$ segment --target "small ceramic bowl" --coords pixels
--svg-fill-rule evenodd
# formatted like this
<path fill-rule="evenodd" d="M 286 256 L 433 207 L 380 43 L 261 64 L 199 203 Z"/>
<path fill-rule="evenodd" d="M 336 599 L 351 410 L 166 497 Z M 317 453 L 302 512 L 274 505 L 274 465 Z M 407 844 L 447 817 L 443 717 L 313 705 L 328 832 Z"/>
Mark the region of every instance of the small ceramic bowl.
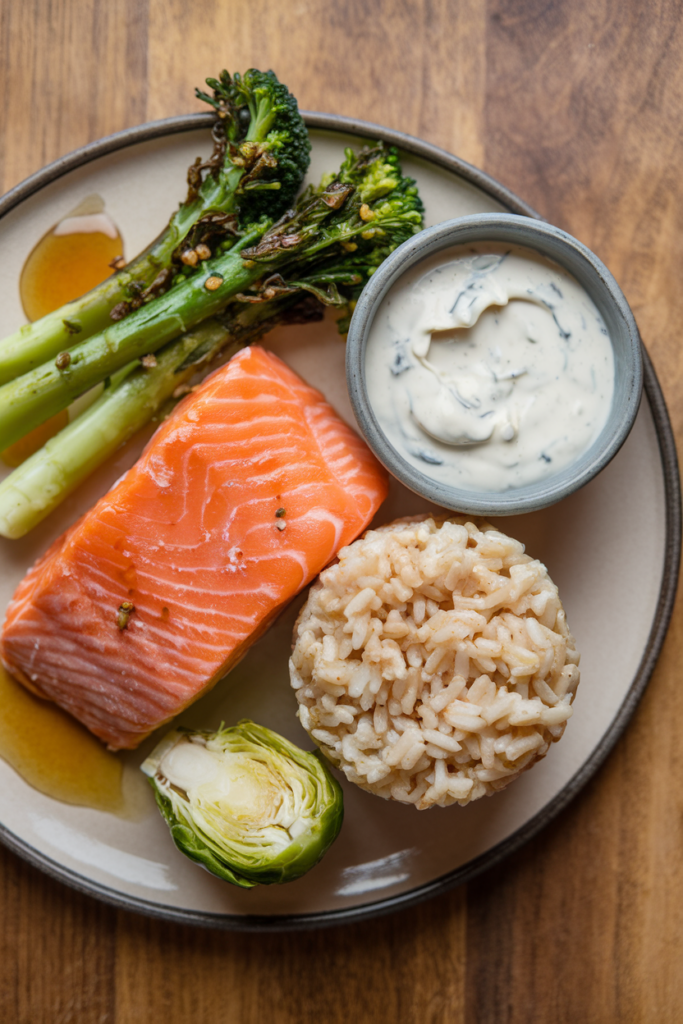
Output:
<path fill-rule="evenodd" d="M 508 214 L 479 214 L 442 222 L 412 237 L 392 253 L 366 285 L 354 311 L 348 336 L 346 360 L 347 383 L 353 408 L 363 436 L 384 466 L 411 490 L 444 507 L 470 514 L 497 516 L 534 511 L 554 504 L 586 484 L 610 462 L 625 441 L 637 415 L 642 387 L 641 342 L 633 314 L 618 284 L 602 262 L 583 244 L 565 232 L 545 222 Z M 470 491 L 437 481 L 408 463 L 391 444 L 379 424 L 368 398 L 365 373 L 366 347 L 372 322 L 387 291 L 405 273 L 421 261 L 453 246 L 484 241 L 510 243 L 531 249 L 552 260 L 572 274 L 594 302 L 604 321 L 614 350 L 615 384 L 611 410 L 604 428 L 590 448 L 566 468 L 536 483 L 501 491 Z"/>

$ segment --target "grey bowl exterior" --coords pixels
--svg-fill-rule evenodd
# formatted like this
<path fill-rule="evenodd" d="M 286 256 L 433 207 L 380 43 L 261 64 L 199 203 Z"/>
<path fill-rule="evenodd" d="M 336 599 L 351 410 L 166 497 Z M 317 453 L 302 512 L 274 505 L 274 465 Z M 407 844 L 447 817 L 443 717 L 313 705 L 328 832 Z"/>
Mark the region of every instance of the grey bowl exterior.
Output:
<path fill-rule="evenodd" d="M 394 251 L 365 286 L 353 315 L 348 335 L 346 366 L 349 393 L 356 418 L 366 440 L 383 465 L 406 486 L 432 502 L 468 514 L 500 516 L 536 511 L 558 502 L 590 481 L 619 451 L 634 424 L 640 402 L 643 383 L 641 343 L 635 319 L 617 282 L 599 258 L 573 236 L 545 222 L 510 214 L 478 214 L 442 222 L 414 236 Z M 533 484 L 504 491 L 479 492 L 449 486 L 414 468 L 391 444 L 381 428 L 368 397 L 365 370 L 366 349 L 372 322 L 387 291 L 403 274 L 424 259 L 452 246 L 481 241 L 507 242 L 535 250 L 559 264 L 574 276 L 596 305 L 608 329 L 615 358 L 615 387 L 612 407 L 606 425 L 591 447 L 576 461 L 553 476 Z"/>

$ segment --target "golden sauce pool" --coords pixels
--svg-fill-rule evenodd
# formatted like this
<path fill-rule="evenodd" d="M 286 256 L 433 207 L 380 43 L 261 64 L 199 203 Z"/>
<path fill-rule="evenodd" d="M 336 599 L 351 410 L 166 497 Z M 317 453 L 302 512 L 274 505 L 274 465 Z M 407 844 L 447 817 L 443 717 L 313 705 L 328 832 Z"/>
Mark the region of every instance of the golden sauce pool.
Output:
<path fill-rule="evenodd" d="M 56 800 L 122 815 L 124 809 L 121 761 L 74 719 L 51 702 L 36 697 L 17 682 L 0 665 L 0 756 L 14 768 L 29 785 Z"/>
<path fill-rule="evenodd" d="M 123 241 L 117 228 L 105 209 L 101 196 L 93 195 L 88 197 L 46 233 L 38 242 L 26 260 L 20 277 L 20 297 L 26 317 L 33 321 L 57 309 L 64 304 L 84 294 L 111 275 L 111 262 L 123 254 Z"/>
<path fill-rule="evenodd" d="M 0 755 L 34 788 L 57 800 L 117 814 L 124 813 L 122 761 L 74 719 L 51 702 L 36 697 L 17 682 L 0 665 Z M 43 236 L 29 255 L 22 271 L 20 282 L 21 301 L 27 318 L 32 322 L 89 290 L 112 274 L 111 261 L 123 254 L 123 242 L 117 228 L 106 212 L 101 197 L 92 194 Z M 68 423 L 68 412 L 64 410 L 1 453 L 8 466 L 18 466 Z"/>

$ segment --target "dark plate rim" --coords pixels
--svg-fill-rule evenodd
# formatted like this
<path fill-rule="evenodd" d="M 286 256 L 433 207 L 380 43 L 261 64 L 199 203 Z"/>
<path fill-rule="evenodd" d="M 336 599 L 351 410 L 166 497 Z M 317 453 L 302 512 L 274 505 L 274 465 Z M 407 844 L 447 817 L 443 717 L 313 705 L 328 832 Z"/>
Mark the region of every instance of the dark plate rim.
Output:
<path fill-rule="evenodd" d="M 658 603 L 641 662 L 621 707 L 595 750 L 553 800 L 523 826 L 499 844 L 453 871 L 404 893 L 359 906 L 307 914 L 269 915 L 235 915 L 185 910 L 126 895 L 84 877 L 52 860 L 15 836 L 0 822 L 0 842 L 25 860 L 75 890 L 96 897 L 113 906 L 182 924 L 245 931 L 278 931 L 312 929 L 373 918 L 412 906 L 468 881 L 506 858 L 543 829 L 564 809 L 602 765 L 621 736 L 645 690 L 659 656 L 672 615 L 677 586 L 681 551 L 681 499 L 679 469 L 674 437 L 662 390 L 647 352 L 643 349 L 644 389 L 649 402 L 657 435 L 664 477 L 666 538 L 664 563 Z M 307 127 L 369 138 L 377 138 L 458 175 L 496 199 L 511 212 L 543 220 L 535 210 L 489 175 L 438 147 L 395 130 L 339 115 L 304 111 Z M 0 198 L 0 218 L 42 188 L 75 169 L 98 158 L 136 144 L 212 125 L 213 115 L 198 112 L 148 123 L 100 139 L 52 162 Z"/>

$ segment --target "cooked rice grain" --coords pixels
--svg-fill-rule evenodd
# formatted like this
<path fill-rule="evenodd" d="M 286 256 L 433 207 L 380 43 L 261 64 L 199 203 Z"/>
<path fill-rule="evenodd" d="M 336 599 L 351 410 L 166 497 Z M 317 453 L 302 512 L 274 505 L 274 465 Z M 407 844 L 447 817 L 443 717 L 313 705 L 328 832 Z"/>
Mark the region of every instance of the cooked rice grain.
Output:
<path fill-rule="evenodd" d="M 419 809 L 470 801 L 503 788 L 542 757 L 563 732 L 579 680 L 578 656 L 556 589 L 542 564 L 524 554 L 524 546 L 486 523 L 459 517 L 445 520 L 420 517 L 366 532 L 366 536 L 340 551 L 337 562 L 320 574 L 296 623 L 290 671 L 303 726 L 326 755 L 353 783 L 382 797 L 413 804 Z"/>

